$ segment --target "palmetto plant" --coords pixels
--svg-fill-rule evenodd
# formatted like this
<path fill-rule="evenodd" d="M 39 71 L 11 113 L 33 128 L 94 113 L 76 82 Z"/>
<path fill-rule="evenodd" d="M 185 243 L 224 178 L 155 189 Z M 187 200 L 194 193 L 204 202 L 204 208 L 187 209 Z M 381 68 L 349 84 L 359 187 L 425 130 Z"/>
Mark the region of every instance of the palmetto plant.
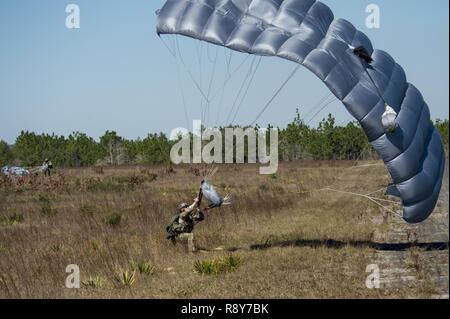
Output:
<path fill-rule="evenodd" d="M 93 289 L 97 288 L 101 288 L 103 285 L 105 280 L 104 279 L 104 278 L 98 276 L 93 278 L 91 277 L 85 281 L 82 282 L 83 286 L 84 286 L 87 288 L 93 288 Z"/>
<path fill-rule="evenodd" d="M 240 266 L 242 262 L 242 258 L 241 257 L 237 255 L 229 254 L 229 255 L 225 257 L 222 259 L 222 263 L 227 270 L 234 270 Z"/>
<path fill-rule="evenodd" d="M 149 276 L 153 274 L 155 269 L 155 268 L 150 262 L 142 261 L 140 262 L 131 262 L 131 266 L 133 271 L 137 271 L 141 274 Z"/>
<path fill-rule="evenodd" d="M 119 284 L 123 287 L 127 287 L 129 288 L 135 284 L 136 280 L 136 271 L 131 271 L 125 270 L 127 271 L 124 271 L 117 276 L 117 280 Z"/>
<path fill-rule="evenodd" d="M 220 259 L 214 259 L 199 261 L 194 262 L 194 271 L 199 274 L 210 275 L 216 275 L 224 272 L 233 271 L 239 267 L 242 261 L 241 257 L 231 254 L 227 255 L 227 256 Z"/>
<path fill-rule="evenodd" d="M 215 275 L 219 273 L 220 271 L 220 265 L 218 261 L 216 260 L 205 260 L 201 261 L 199 260 L 194 263 L 194 269 L 196 273 L 204 275 Z"/>

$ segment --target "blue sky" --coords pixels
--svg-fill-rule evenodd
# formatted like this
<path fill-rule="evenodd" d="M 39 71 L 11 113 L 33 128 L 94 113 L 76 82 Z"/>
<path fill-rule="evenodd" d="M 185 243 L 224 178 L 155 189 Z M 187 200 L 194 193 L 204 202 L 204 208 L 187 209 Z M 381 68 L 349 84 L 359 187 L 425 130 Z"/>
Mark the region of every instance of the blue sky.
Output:
<path fill-rule="evenodd" d="M 202 98 L 185 69 L 179 66 L 155 34 L 155 11 L 163 5 L 164 0 L 34 0 L 0 0 L 0 138 L 12 144 L 21 130 L 69 135 L 72 131 L 82 131 L 96 139 L 107 130 L 114 130 L 128 138 L 144 137 L 149 132 L 168 132 L 177 127 L 186 127 L 192 119 L 200 119 Z M 409 80 L 421 90 L 430 107 L 433 118 L 448 118 L 449 94 L 448 0 L 421 1 L 417 0 L 323 0 L 332 8 L 336 17 L 345 18 L 369 35 L 375 47 L 389 52 L 405 69 Z M 305 113 L 327 93 L 325 86 L 303 67 L 294 77 L 258 122 L 262 125 L 270 124 L 283 126 L 292 120 L 298 107 Z M 253 121 L 261 108 L 294 68 L 294 63 L 272 58 L 263 58 L 253 84 L 236 117 L 235 124 L 248 124 Z M 206 79 L 212 78 L 213 58 L 219 55 L 212 92 L 220 88 L 226 73 L 225 50 L 179 38 L 181 52 L 194 78 L 207 90 Z M 210 106 L 209 124 L 224 124 L 251 60 L 248 59 L 227 88 L 221 105 L 217 101 Z M 70 30 L 65 27 L 65 7 L 70 3 L 78 4 L 81 10 L 81 30 Z M 377 3 L 381 9 L 381 28 L 368 30 L 365 26 L 366 6 L 370 3 Z M 315 124 L 328 113 L 333 113 L 342 124 L 351 119 L 342 105 L 335 101 L 311 122 Z M 246 56 L 236 53 L 232 57 L 232 68 L 237 67 Z M 197 52 L 202 52 L 203 60 L 196 59 Z M 169 46 L 174 44 L 166 38 Z"/>

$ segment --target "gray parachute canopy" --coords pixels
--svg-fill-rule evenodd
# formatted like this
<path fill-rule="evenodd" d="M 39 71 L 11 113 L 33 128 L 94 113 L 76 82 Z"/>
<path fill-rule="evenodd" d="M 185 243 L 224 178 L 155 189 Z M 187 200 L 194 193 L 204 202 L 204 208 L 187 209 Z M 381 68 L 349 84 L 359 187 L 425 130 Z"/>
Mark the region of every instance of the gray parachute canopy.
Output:
<path fill-rule="evenodd" d="M 415 224 L 426 219 L 434 210 L 441 188 L 445 164 L 445 154 L 439 133 L 431 122 L 429 109 L 418 89 L 407 81 L 404 70 L 387 52 L 374 50 L 371 42 L 365 34 L 358 30 L 348 21 L 334 18 L 332 11 L 323 3 L 313 0 L 169 0 L 157 14 L 157 33 L 183 35 L 246 53 L 265 56 L 277 56 L 303 65 L 320 78 L 361 125 L 370 142 L 384 161 L 393 179 L 393 186 L 403 201 L 405 221 Z M 397 129 L 391 134 L 386 134 L 381 121 L 387 103 L 397 114 Z M 362 47 L 373 60 L 372 64 L 365 63 L 355 53 L 355 49 Z"/>

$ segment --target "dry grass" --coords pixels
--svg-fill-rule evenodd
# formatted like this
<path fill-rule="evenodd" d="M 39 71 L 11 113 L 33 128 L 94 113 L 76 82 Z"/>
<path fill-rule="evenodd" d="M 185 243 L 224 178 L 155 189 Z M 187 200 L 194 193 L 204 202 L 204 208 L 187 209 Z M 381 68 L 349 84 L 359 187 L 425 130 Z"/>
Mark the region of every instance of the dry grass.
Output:
<path fill-rule="evenodd" d="M 351 169 L 352 162 L 303 162 L 283 165 L 275 176 L 259 176 L 256 166 L 221 166 L 213 181 L 219 190 L 232 195 L 233 205 L 211 212 L 195 231 L 197 244 L 205 251 L 189 255 L 183 245 L 174 246 L 165 239 L 165 226 L 174 214 L 180 201 L 189 201 L 196 196 L 199 180 L 197 167 L 147 167 L 62 170 L 49 179 L 37 176 L 18 181 L 0 180 L 0 298 L 18 298 L 143 298 L 338 298 L 428 296 L 423 286 L 411 291 L 370 290 L 365 288 L 366 268 L 374 251 L 363 244 L 371 239 L 374 229 L 373 220 L 385 214 L 380 208 L 363 199 L 317 190 L 327 186 L 358 192 L 370 192 L 383 187 L 389 181 L 384 168 L 376 166 L 369 169 Z M 199 275 L 193 266 L 200 261 L 225 258 L 232 251 L 239 260 L 239 266 L 233 270 L 210 276 Z M 81 271 L 82 289 L 72 290 L 64 288 L 68 264 L 77 264 Z"/>

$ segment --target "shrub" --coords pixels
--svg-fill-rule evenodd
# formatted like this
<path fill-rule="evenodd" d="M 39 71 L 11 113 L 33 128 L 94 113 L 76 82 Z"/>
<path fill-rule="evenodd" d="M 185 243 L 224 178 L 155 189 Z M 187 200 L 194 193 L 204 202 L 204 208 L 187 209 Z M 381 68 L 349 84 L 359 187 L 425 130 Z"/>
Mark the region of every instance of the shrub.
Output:
<path fill-rule="evenodd" d="M 143 274 L 149 276 L 153 274 L 155 269 L 155 267 L 149 262 L 141 261 L 143 262 L 137 262 L 139 263 L 132 262 L 131 265 L 133 271 L 139 271 L 140 274 Z"/>
<path fill-rule="evenodd" d="M 116 278 L 117 281 L 121 287 L 127 287 L 129 288 L 134 285 L 134 284 L 136 280 L 136 272 L 134 271 L 131 272 L 127 270 L 128 271 L 124 271 L 117 275 Z"/>
<path fill-rule="evenodd" d="M 242 261 L 241 257 L 231 254 L 227 256 L 220 259 L 212 259 L 200 261 L 196 261 L 194 264 L 194 269 L 196 273 L 204 275 L 216 275 L 220 273 L 237 270 L 236 269 L 240 266 Z"/>
<path fill-rule="evenodd" d="M 215 275 L 219 273 L 220 271 L 220 267 L 219 263 L 215 260 L 205 260 L 201 261 L 196 261 L 194 264 L 194 269 L 198 274 L 207 275 Z"/>
<path fill-rule="evenodd" d="M 229 254 L 229 255 L 223 258 L 222 261 L 223 264 L 226 269 L 230 271 L 237 269 L 241 264 L 242 260 L 240 256 Z"/>
<path fill-rule="evenodd" d="M 0 225 L 7 225 L 12 226 L 23 222 L 24 220 L 24 218 L 22 214 L 18 214 L 14 213 L 14 214 L 4 217 L 0 219 Z"/>
<path fill-rule="evenodd" d="M 59 253 L 64 251 L 65 250 L 65 246 L 63 244 L 59 243 L 59 244 L 52 245 L 50 248 L 51 251 L 55 253 Z"/>
<path fill-rule="evenodd" d="M 83 286 L 87 288 L 93 288 L 91 289 L 101 288 L 103 285 L 105 281 L 104 278 L 98 276 L 93 278 L 91 277 L 85 281 L 82 282 Z"/>
<path fill-rule="evenodd" d="M 107 225 L 115 227 L 116 226 L 120 225 L 122 218 L 121 214 L 117 213 L 114 213 L 104 218 L 104 221 Z"/>

